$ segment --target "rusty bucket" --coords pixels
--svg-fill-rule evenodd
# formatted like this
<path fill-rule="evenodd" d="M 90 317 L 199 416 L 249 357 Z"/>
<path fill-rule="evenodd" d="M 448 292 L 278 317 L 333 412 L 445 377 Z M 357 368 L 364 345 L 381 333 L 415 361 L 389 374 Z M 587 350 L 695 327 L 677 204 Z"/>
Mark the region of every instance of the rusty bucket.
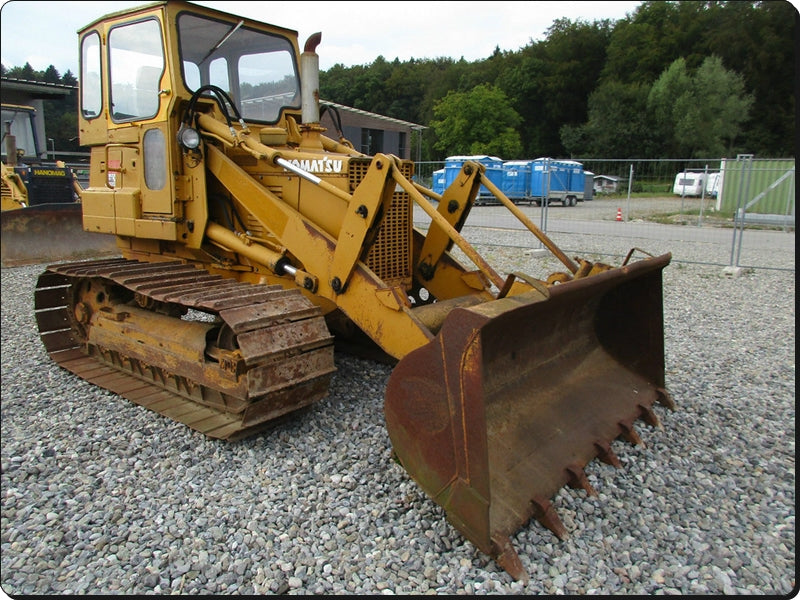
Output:
<path fill-rule="evenodd" d="M 609 443 L 619 436 L 640 442 L 632 424 L 638 418 L 657 425 L 652 406 L 657 401 L 672 408 L 672 402 L 665 389 L 662 296 L 662 271 L 672 258 L 666 254 L 551 287 L 549 297 L 523 294 L 451 311 L 435 339 L 399 361 L 388 382 L 385 404 L 386 423 L 396 458 L 432 499 L 445 509 L 449 520 L 462 534 L 517 579 L 528 579 L 509 538 L 533 516 L 560 537 L 567 534 L 549 501 L 563 485 L 591 490 L 583 469 L 594 457 L 612 463 L 616 462 Z"/>

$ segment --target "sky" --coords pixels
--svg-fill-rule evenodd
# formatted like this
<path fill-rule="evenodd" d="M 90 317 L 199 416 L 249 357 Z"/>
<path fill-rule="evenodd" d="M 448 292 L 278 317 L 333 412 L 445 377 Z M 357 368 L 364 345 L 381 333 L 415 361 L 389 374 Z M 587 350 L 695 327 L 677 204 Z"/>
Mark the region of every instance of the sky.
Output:
<path fill-rule="evenodd" d="M 473 61 L 488 58 L 498 46 L 503 51 L 517 51 L 533 42 L 544 39 L 546 31 L 559 17 L 590 22 L 603 19 L 619 20 L 634 12 L 641 1 L 501 1 L 470 3 L 443 1 L 367 2 L 325 1 L 320 2 L 268 1 L 234 2 L 230 1 L 199 1 L 195 3 L 295 30 L 299 35 L 300 48 L 311 34 L 322 31 L 322 42 L 317 48 L 321 70 L 327 70 L 337 63 L 349 66 L 370 64 L 380 55 L 389 61 L 443 57 Z M 21 67 L 28 63 L 36 70 L 42 71 L 52 65 L 63 75 L 68 70 L 78 76 L 77 30 L 105 14 L 145 4 L 148 0 L 130 2 L 3 0 L 0 9 L 0 54 L 5 68 Z"/>

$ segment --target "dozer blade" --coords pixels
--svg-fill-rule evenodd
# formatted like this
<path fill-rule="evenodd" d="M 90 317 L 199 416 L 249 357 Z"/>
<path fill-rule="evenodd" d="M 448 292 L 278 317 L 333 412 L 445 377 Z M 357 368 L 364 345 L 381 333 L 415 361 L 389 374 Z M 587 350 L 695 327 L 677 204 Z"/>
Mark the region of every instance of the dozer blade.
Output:
<path fill-rule="evenodd" d="M 114 235 L 83 231 L 81 203 L 63 204 L 44 204 L 1 212 L 2 234 L 0 241 L 2 266 L 12 266 L 114 255 L 120 254 Z"/>
<path fill-rule="evenodd" d="M 425 492 L 446 510 L 448 519 L 461 533 L 517 579 L 528 579 L 509 538 L 533 516 L 560 537 L 567 535 L 549 500 L 562 486 L 581 487 L 593 493 L 582 469 L 595 458 L 615 463 L 609 443 L 619 436 L 640 442 L 632 424 L 639 417 L 656 424 L 652 406 L 656 401 L 674 408 L 664 386 L 662 271 L 672 258 L 667 254 L 550 287 L 549 298 L 534 292 L 492 301 L 474 307 L 453 309 L 434 340 L 399 361 L 388 382 L 385 405 L 387 427 L 397 459 Z"/>

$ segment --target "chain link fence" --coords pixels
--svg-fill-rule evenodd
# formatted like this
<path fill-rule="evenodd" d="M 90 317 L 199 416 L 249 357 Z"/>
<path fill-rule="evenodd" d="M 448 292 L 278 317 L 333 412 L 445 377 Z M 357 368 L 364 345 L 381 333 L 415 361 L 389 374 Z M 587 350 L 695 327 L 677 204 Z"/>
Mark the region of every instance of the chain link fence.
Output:
<path fill-rule="evenodd" d="M 581 241 L 585 235 L 628 239 L 632 246 L 653 247 L 672 252 L 674 261 L 697 262 L 695 251 L 682 257 L 683 244 L 701 244 L 706 264 L 726 267 L 795 270 L 795 159 L 758 159 L 750 155 L 740 155 L 732 159 L 675 159 L 653 160 L 571 159 L 582 165 L 587 183 L 580 201 L 572 205 L 555 200 L 540 203 L 518 199 L 513 200 L 527 216 L 550 236 L 562 240 L 557 242 L 566 251 L 582 252 Z M 497 245 L 530 245 L 522 226 L 505 207 L 486 203 L 474 207 L 467 222 L 469 227 L 486 227 L 496 231 Z M 416 180 L 435 191 L 440 190 L 445 162 L 418 162 L 416 166 Z M 430 218 L 419 209 L 414 218 L 417 225 L 425 229 Z"/>

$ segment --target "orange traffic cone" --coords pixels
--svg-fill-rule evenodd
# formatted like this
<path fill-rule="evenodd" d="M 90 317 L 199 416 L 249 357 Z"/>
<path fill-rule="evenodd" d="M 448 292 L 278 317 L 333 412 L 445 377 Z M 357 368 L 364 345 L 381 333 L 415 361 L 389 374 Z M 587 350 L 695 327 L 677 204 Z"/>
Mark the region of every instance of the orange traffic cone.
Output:
<path fill-rule="evenodd" d="M 618 208 L 616 216 L 616 221 L 623 221 L 621 208 Z"/>

